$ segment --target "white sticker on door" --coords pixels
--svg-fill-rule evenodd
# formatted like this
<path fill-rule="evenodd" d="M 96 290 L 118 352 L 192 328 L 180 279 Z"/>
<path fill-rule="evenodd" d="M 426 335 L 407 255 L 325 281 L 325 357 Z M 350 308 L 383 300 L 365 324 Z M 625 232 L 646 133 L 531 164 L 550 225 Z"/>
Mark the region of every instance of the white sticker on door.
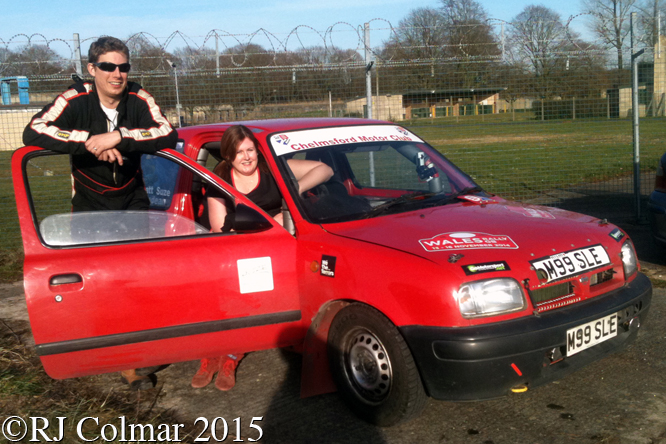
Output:
<path fill-rule="evenodd" d="M 239 281 L 240 293 L 242 294 L 266 291 L 272 291 L 274 287 L 271 259 L 270 257 L 260 257 L 262 258 L 241 259 L 237 260 L 237 265 L 239 277 Z"/>

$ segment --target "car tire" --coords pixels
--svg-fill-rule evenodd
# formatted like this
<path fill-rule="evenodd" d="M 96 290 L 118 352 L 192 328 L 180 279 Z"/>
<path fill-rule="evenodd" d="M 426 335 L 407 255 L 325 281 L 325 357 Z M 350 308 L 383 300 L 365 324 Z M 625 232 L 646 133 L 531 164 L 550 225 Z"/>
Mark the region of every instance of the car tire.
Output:
<path fill-rule="evenodd" d="M 370 423 L 384 427 L 392 426 L 415 417 L 423 410 L 427 399 L 418 370 L 407 344 L 393 323 L 377 310 L 366 305 L 355 303 L 343 308 L 333 320 L 329 331 L 328 342 L 328 355 L 332 376 L 344 400 L 354 413 Z"/>

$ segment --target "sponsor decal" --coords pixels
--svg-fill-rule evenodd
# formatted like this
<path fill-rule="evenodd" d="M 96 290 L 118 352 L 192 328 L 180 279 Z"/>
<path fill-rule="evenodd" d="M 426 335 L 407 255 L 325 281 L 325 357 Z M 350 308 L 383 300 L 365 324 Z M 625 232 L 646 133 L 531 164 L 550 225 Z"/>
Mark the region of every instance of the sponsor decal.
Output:
<path fill-rule="evenodd" d="M 141 135 L 144 137 L 151 137 L 152 134 L 148 131 L 141 131 Z"/>
<path fill-rule="evenodd" d="M 499 262 L 492 262 L 477 264 L 464 265 L 462 268 L 466 275 L 473 275 L 483 273 L 501 271 L 505 271 L 510 270 L 509 266 L 504 260 Z"/>
<path fill-rule="evenodd" d="M 360 125 L 354 126 L 332 127 L 288 132 L 271 136 L 270 140 L 275 153 L 279 156 L 299 151 L 324 147 L 369 142 L 385 142 L 400 141 L 423 142 L 422 140 L 404 128 L 388 125 Z"/>
<path fill-rule="evenodd" d="M 69 139 L 70 135 L 70 133 L 62 132 L 63 131 L 59 131 L 56 133 L 57 137 L 59 137 L 65 139 Z"/>
<path fill-rule="evenodd" d="M 237 264 L 239 283 L 239 290 L 241 294 L 253 293 L 257 292 L 272 291 L 274 287 L 271 257 L 254 258 L 242 259 L 237 260 Z"/>
<path fill-rule="evenodd" d="M 273 137 L 273 141 L 277 144 L 288 145 L 290 141 L 290 138 L 287 136 L 283 134 L 281 134 Z"/>
<path fill-rule="evenodd" d="M 408 131 L 403 128 L 399 127 L 395 127 L 396 131 L 397 131 L 405 136 L 409 136 L 411 134 Z"/>
<path fill-rule="evenodd" d="M 322 255 L 320 272 L 322 276 L 335 277 L 336 257 L 332 256 Z"/>
<path fill-rule="evenodd" d="M 618 228 L 616 228 L 609 233 L 610 236 L 618 242 L 626 235 Z"/>
<path fill-rule="evenodd" d="M 455 232 L 451 233 L 445 233 L 439 234 L 431 238 L 418 241 L 427 252 L 458 250 L 479 249 L 519 249 L 518 245 L 508 236 L 473 232 Z"/>
<path fill-rule="evenodd" d="M 554 219 L 557 218 L 548 211 L 531 208 L 523 207 L 505 206 L 505 209 L 517 213 L 524 215 L 522 216 L 537 218 Z"/>
<path fill-rule="evenodd" d="M 486 204 L 497 203 L 497 201 L 496 201 L 491 198 L 481 196 L 471 195 L 461 195 L 463 196 L 459 196 L 459 199 L 465 200 L 469 202 L 480 204 Z"/>

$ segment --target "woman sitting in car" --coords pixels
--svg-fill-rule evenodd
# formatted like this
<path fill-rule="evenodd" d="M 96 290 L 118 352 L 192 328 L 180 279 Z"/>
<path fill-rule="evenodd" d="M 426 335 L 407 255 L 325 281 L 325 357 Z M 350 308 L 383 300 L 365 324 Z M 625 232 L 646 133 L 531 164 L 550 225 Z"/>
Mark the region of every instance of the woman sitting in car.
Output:
<path fill-rule="evenodd" d="M 259 150 L 259 143 L 253 133 L 246 127 L 242 125 L 236 125 L 228 128 L 221 139 L 220 154 L 223 160 L 215 167 L 214 172 L 223 179 L 232 185 L 270 215 L 282 225 L 282 216 L 281 212 L 282 198 L 276 183 L 270 172 L 266 161 Z M 333 177 L 333 170 L 322 162 L 307 160 L 288 159 L 287 163 L 297 181 L 299 194 L 311 189 Z M 221 232 L 223 227 L 231 227 L 230 221 L 226 220 L 229 210 L 223 194 L 219 191 L 210 187 L 208 197 L 208 207 L 210 224 L 213 232 Z"/>
<path fill-rule="evenodd" d="M 223 159 L 214 169 L 215 173 L 242 193 L 282 225 L 282 196 L 264 158 L 259 149 L 259 143 L 251 130 L 242 125 L 233 125 L 225 131 L 221 140 L 220 155 Z M 239 361 L 243 358 L 244 354 L 202 359 L 200 368 L 193 378 L 192 387 L 199 388 L 208 385 L 216 373 L 219 372 L 214 385 L 221 390 L 230 390 L 235 384 L 235 371 Z M 299 194 L 311 189 L 333 177 L 333 170 L 325 164 L 317 161 L 290 159 L 287 163 L 297 181 Z M 213 232 L 229 231 L 234 227 L 224 194 L 213 187 L 209 187 L 207 196 L 209 221 Z"/>

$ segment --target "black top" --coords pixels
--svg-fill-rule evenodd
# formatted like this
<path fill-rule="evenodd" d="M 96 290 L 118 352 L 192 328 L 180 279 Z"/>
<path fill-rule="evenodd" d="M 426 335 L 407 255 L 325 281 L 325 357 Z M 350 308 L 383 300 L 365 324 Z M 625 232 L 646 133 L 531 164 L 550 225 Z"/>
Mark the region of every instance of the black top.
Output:
<path fill-rule="evenodd" d="M 280 192 L 272 175 L 259 170 L 259 182 L 255 188 L 246 195 L 249 199 L 272 217 L 276 216 L 281 211 L 282 199 Z M 208 197 L 214 197 L 224 199 L 225 195 L 215 187 L 208 187 Z M 232 176 L 232 185 L 236 186 L 233 182 L 233 173 Z"/>
<path fill-rule="evenodd" d="M 128 209 L 126 202 L 137 189 L 143 189 L 140 165 L 142 153 L 151 154 L 163 148 L 172 148 L 176 146 L 177 134 L 163 114 L 152 96 L 136 83 L 130 82 L 117 107 L 118 115 L 117 129 L 121 136 L 121 141 L 116 148 L 124 158 L 123 165 L 101 161 L 85 149 L 85 142 L 91 136 L 108 132 L 107 117 L 101 107 L 98 95 L 91 83 L 77 83 L 36 114 L 24 130 L 23 139 L 25 145 L 32 145 L 71 155 L 72 170 L 75 180 L 74 187 L 76 191 L 74 210 L 117 210 Z"/>

